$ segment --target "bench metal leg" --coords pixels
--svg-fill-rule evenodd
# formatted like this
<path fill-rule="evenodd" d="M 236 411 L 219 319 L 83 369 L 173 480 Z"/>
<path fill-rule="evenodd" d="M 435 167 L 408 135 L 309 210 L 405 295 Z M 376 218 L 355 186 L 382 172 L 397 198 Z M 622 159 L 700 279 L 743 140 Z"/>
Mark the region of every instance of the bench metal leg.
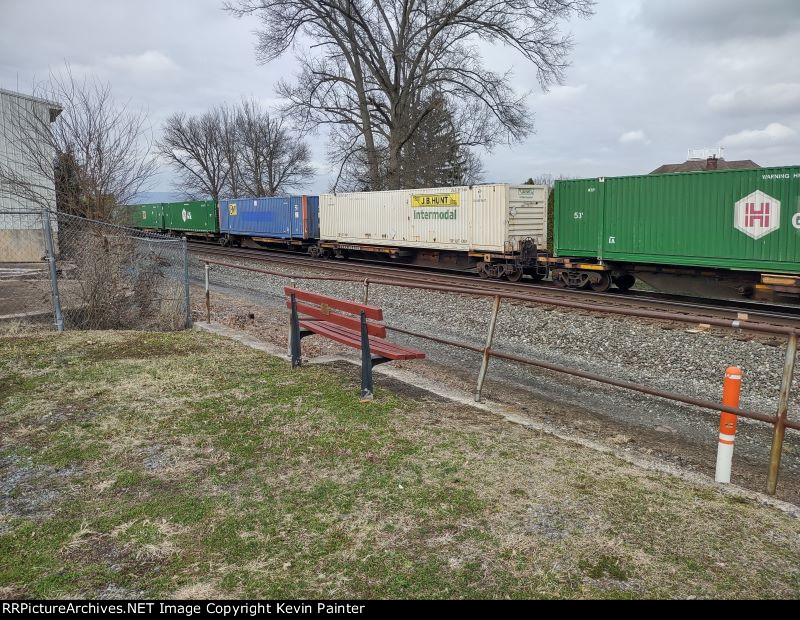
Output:
<path fill-rule="evenodd" d="M 291 357 L 291 364 L 293 369 L 301 366 L 302 359 L 301 354 L 301 339 L 313 333 L 307 330 L 301 330 L 299 324 L 299 317 L 297 311 L 295 295 L 291 294 L 291 301 L 290 329 L 289 340 L 289 349 Z"/>
<path fill-rule="evenodd" d="M 299 319 L 297 311 L 296 299 L 294 294 L 291 294 L 290 338 L 291 363 L 293 368 L 301 366 L 301 343 L 299 323 Z"/>
<path fill-rule="evenodd" d="M 392 360 L 383 357 L 371 355 L 365 311 L 361 311 L 361 363 L 361 402 L 368 402 L 372 401 L 374 397 L 373 368 L 378 365 Z"/>

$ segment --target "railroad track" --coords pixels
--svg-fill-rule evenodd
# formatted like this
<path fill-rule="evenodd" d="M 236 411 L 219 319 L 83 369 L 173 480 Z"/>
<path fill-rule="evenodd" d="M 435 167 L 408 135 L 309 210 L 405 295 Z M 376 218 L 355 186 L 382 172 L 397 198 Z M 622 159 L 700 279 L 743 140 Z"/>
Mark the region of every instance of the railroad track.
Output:
<path fill-rule="evenodd" d="M 800 306 L 777 304 L 746 300 L 730 300 L 697 298 L 656 292 L 634 291 L 623 292 L 613 291 L 602 293 L 555 288 L 550 283 L 489 281 L 481 279 L 476 275 L 448 269 L 423 267 L 415 265 L 387 265 L 382 262 L 365 259 L 350 259 L 346 262 L 325 261 L 294 252 L 243 248 L 223 248 L 213 243 L 191 241 L 189 245 L 193 253 L 209 255 L 220 258 L 243 258 L 260 262 L 308 268 L 346 274 L 360 280 L 372 278 L 389 279 L 411 285 L 415 283 L 462 287 L 486 293 L 534 293 L 540 300 L 543 295 L 554 299 L 585 302 L 592 299 L 600 301 L 606 306 L 611 305 L 623 308 L 645 308 L 713 317 L 734 318 L 746 313 L 750 320 L 778 325 L 797 325 L 800 320 Z"/>

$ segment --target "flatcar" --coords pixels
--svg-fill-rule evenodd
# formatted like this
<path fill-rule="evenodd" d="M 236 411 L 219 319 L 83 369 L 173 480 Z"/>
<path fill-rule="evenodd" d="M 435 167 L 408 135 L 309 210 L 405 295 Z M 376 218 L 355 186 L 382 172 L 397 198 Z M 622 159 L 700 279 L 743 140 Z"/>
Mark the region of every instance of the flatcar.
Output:
<path fill-rule="evenodd" d="M 559 286 L 603 291 L 613 286 L 626 291 L 638 279 L 659 290 L 706 296 L 748 296 L 770 294 L 800 295 L 800 166 L 743 170 L 727 170 L 557 181 L 555 187 L 554 243 L 551 271 L 554 283 Z"/>

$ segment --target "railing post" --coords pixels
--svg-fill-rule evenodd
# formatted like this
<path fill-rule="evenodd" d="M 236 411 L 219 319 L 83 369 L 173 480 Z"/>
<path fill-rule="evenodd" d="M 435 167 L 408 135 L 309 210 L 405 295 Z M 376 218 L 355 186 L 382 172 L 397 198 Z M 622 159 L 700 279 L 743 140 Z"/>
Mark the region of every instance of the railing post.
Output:
<path fill-rule="evenodd" d="M 54 310 L 55 320 L 55 326 L 58 332 L 64 332 L 64 322 L 58 285 L 56 260 L 51 223 L 50 222 L 50 211 L 44 206 L 41 213 L 42 221 L 42 227 L 45 244 L 46 256 L 49 268 L 49 274 L 51 285 L 51 296 Z"/>
<path fill-rule="evenodd" d="M 720 420 L 718 447 L 715 475 L 715 481 L 726 484 L 730 482 L 732 463 L 737 422 L 737 415 L 721 411 Z M 722 404 L 730 407 L 739 408 L 741 391 L 742 371 L 740 367 L 729 367 L 726 371 L 724 380 Z"/>
<path fill-rule="evenodd" d="M 784 368 L 776 420 L 774 426 L 767 485 L 767 492 L 770 496 L 776 493 L 785 432 L 785 424 L 787 420 L 789 400 L 797 353 L 797 331 L 790 335 L 787 345 Z"/>
<path fill-rule="evenodd" d="M 185 327 L 188 328 L 192 326 L 190 298 L 189 262 L 188 245 L 186 238 L 182 239 L 183 255 L 184 277 L 184 285 L 185 309 L 186 313 L 185 322 Z"/>
<path fill-rule="evenodd" d="M 368 304 L 369 292 L 369 280 L 367 277 L 364 281 L 363 286 L 363 304 Z"/>
<path fill-rule="evenodd" d="M 206 309 L 207 323 L 210 324 L 211 322 L 210 291 L 209 276 L 209 271 L 210 267 L 207 261 L 204 266 L 205 276 L 205 293 Z"/>
<path fill-rule="evenodd" d="M 501 301 L 500 295 L 494 297 L 494 303 L 489 328 L 487 335 L 486 344 L 483 353 L 483 357 L 478 379 L 475 398 L 475 402 L 480 402 L 482 389 L 488 366 L 490 356 L 489 352 L 491 348 Z"/>

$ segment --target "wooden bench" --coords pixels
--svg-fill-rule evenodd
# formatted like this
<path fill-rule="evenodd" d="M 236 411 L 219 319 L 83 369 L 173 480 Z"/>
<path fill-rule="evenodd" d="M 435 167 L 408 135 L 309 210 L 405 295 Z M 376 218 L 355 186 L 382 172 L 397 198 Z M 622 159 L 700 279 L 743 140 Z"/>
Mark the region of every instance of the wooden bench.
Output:
<path fill-rule="evenodd" d="M 361 351 L 361 402 L 373 400 L 373 368 L 380 364 L 396 360 L 425 359 L 425 353 L 386 341 L 386 328 L 383 322 L 383 312 L 380 308 L 301 290 L 286 286 L 287 306 L 291 311 L 290 320 L 290 348 L 293 368 L 301 366 L 301 339 L 312 334 L 317 334 Z"/>

